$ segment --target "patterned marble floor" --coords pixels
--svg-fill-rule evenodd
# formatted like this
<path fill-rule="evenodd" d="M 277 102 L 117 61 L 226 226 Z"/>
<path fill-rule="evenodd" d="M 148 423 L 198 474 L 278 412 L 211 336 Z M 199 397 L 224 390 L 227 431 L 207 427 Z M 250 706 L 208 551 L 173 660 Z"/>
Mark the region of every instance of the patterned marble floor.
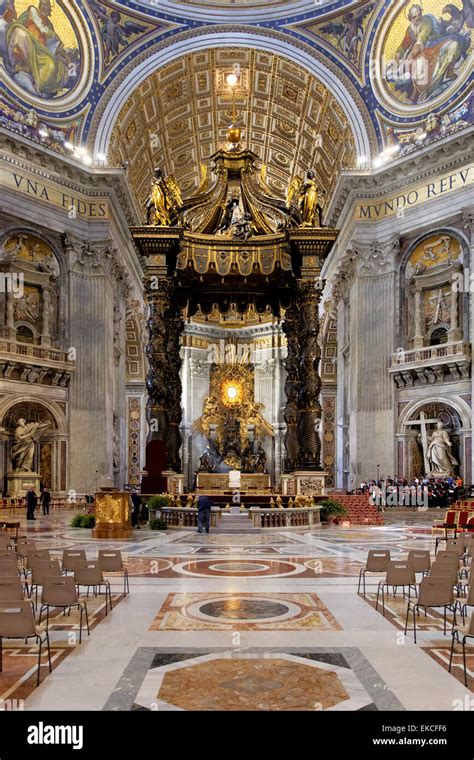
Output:
<path fill-rule="evenodd" d="M 300 529 L 268 531 L 198 534 L 192 530 L 136 531 L 130 541 L 93 542 L 90 531 L 68 527 L 72 514 L 38 518 L 33 530 L 24 524 L 21 529 L 58 557 L 63 548 L 84 548 L 91 559 L 97 556 L 98 548 L 121 548 L 130 573 L 130 593 L 106 616 L 95 614 L 90 637 L 62 652 L 61 643 L 69 631 L 52 630 L 52 639 L 57 639 L 54 668 L 35 689 L 32 665 L 36 648 L 21 653 L 25 664 L 20 668 L 16 649 L 8 653 L 0 679 L 0 698 L 16 684 L 29 682 L 17 692 L 25 702 L 25 710 L 280 710 L 448 710 L 471 694 L 474 678 L 474 653 L 468 652 L 469 687 L 464 687 L 460 653 L 456 652 L 452 675 L 447 672 L 450 636 L 444 637 L 436 616 L 421 622 L 417 646 L 400 629 L 404 601 L 388 599 L 386 618 L 374 609 L 373 596 L 379 577 L 369 578 L 367 599 L 357 595 L 357 576 L 370 548 L 389 548 L 395 557 L 403 557 L 411 547 L 435 549 L 427 518 L 391 519 L 382 527 Z M 122 590 L 122 578 L 109 576 L 117 601 Z"/>

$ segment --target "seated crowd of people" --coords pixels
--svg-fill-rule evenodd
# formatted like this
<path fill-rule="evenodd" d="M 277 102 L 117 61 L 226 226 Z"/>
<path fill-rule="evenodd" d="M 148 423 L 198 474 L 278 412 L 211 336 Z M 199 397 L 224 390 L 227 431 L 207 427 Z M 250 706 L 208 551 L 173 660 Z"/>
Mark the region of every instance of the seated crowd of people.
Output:
<path fill-rule="evenodd" d="M 448 477 L 441 479 L 435 479 L 426 477 L 409 480 L 395 477 L 387 477 L 383 479 L 369 479 L 362 481 L 356 493 L 369 494 L 374 504 L 383 507 L 410 507 L 447 508 L 458 499 L 463 491 L 463 481 L 461 477 Z"/>

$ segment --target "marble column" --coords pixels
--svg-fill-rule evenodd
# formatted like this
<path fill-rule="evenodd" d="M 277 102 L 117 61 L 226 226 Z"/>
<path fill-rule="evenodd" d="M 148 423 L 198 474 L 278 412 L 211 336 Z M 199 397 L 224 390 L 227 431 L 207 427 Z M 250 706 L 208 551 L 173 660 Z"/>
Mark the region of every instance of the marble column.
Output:
<path fill-rule="evenodd" d="M 50 329 L 50 318 L 51 298 L 51 294 L 49 285 L 44 286 L 42 291 L 43 309 L 42 328 L 41 343 L 42 345 L 49 346 L 51 342 Z"/>
<path fill-rule="evenodd" d="M 14 325 L 14 298 L 13 293 L 9 290 L 7 290 L 6 295 L 6 324 L 5 337 L 11 340 L 14 340 L 16 336 L 16 331 Z"/>
<path fill-rule="evenodd" d="M 474 205 L 464 209 L 463 214 L 463 226 L 466 231 L 466 235 L 468 240 L 469 250 L 466 256 L 464 266 L 472 273 L 474 270 Z M 472 428 L 470 433 L 467 437 L 466 446 L 465 479 L 465 483 L 471 483 L 474 475 L 474 447 L 472 444 Z M 471 292 L 467 297 L 469 313 L 468 314 L 468 329 L 464 329 L 464 340 L 472 340 L 474 333 L 474 299 Z M 474 398 L 474 371 L 471 378 L 471 405 Z"/>
<path fill-rule="evenodd" d="M 448 341 L 456 341 L 461 340 L 461 332 L 459 328 L 459 297 L 458 292 L 451 288 L 451 292 L 450 296 L 451 300 L 450 305 L 450 328 L 448 332 Z"/>
<path fill-rule="evenodd" d="M 65 246 L 65 253 L 70 262 L 69 287 L 69 345 L 76 358 L 76 370 L 71 379 L 70 390 L 69 488 L 74 489 L 80 493 L 104 484 L 112 485 L 113 437 L 113 410 L 110 399 L 115 380 L 115 361 L 113 347 L 113 318 L 114 288 L 101 253 L 100 246 L 87 248 L 86 253 L 79 243 Z"/>
<path fill-rule="evenodd" d="M 414 284 L 414 312 L 415 332 L 413 340 L 413 348 L 422 348 L 424 343 L 422 320 L 423 314 L 422 289 Z"/>
<path fill-rule="evenodd" d="M 298 395 L 298 408 L 299 412 L 297 430 L 299 449 L 299 465 L 302 470 L 316 470 L 321 469 L 320 461 L 321 445 L 318 424 L 321 419 L 321 408 L 320 401 L 321 381 L 319 370 L 321 352 L 318 344 L 319 322 L 319 308 L 320 292 L 312 281 L 305 282 L 298 282 L 298 296 L 297 301 L 300 313 L 301 323 L 299 342 L 299 371 L 300 383 Z"/>

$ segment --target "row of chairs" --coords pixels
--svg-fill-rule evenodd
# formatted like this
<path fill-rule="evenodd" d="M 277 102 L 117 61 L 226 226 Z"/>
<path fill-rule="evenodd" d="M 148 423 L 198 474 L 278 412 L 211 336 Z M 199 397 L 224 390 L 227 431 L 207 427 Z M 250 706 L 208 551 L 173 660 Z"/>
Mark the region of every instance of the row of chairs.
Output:
<path fill-rule="evenodd" d="M 58 608 L 70 614 L 71 609 L 77 608 L 80 616 L 79 633 L 79 643 L 82 643 L 83 621 L 85 617 L 87 632 L 90 636 L 90 629 L 86 602 L 79 599 L 79 589 L 86 586 L 88 597 L 91 586 L 96 597 L 101 588 L 105 587 L 105 615 L 112 606 L 112 600 L 110 582 L 104 578 L 103 572 L 122 572 L 124 579 L 124 594 L 129 592 L 128 573 L 119 550 L 100 550 L 98 560 L 87 560 L 84 550 L 63 550 L 61 566 L 58 560 L 51 558 L 50 549 L 37 549 L 34 541 L 19 541 L 16 547 L 10 546 L 0 551 L 0 673 L 3 668 L 3 638 L 35 638 L 38 646 L 37 686 L 40 679 L 41 655 L 45 644 L 47 648 L 49 669 L 51 673 L 51 659 L 49 635 L 49 612 L 51 608 Z M 42 589 L 38 624 L 35 620 L 35 612 L 38 606 L 38 588 Z M 46 623 L 43 631 L 42 620 L 46 613 Z"/>
<path fill-rule="evenodd" d="M 451 611 L 453 616 L 451 629 L 452 641 L 449 670 L 451 670 L 455 641 L 461 641 L 463 651 L 464 679 L 467 686 L 466 650 L 466 641 L 474 635 L 473 614 L 470 624 L 465 628 L 468 607 L 474 607 L 474 573 L 472 566 L 474 543 L 471 535 L 465 534 L 456 539 L 447 539 L 446 551 L 439 552 L 432 564 L 429 550 L 414 550 L 409 552 L 407 559 L 391 560 L 390 551 L 384 550 L 373 550 L 369 552 L 366 565 L 359 573 L 358 594 L 362 583 L 364 596 L 366 592 L 365 577 L 367 572 L 386 573 L 385 578 L 378 583 L 376 605 L 377 610 L 381 594 L 383 615 L 385 615 L 385 589 L 393 589 L 394 596 L 400 587 L 403 592 L 403 598 L 408 589 L 408 600 L 404 631 L 407 635 L 410 612 L 413 616 L 414 641 L 416 644 L 416 618 L 422 608 L 427 615 L 427 608 L 443 608 L 443 629 L 446 636 L 447 624 L 447 612 Z M 462 626 L 457 626 L 456 615 L 458 609 L 462 618 Z M 422 579 L 417 590 L 416 573 L 422 573 Z M 412 599 L 411 592 L 417 599 Z M 470 563 L 472 568 L 467 571 Z M 467 580 L 463 585 L 464 576 Z"/>

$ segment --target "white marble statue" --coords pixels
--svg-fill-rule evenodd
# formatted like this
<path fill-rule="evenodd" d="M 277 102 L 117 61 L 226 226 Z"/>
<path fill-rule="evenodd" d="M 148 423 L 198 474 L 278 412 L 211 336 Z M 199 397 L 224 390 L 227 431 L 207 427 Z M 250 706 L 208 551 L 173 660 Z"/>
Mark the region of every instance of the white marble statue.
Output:
<path fill-rule="evenodd" d="M 50 426 L 49 422 L 43 423 L 35 422 L 27 423 L 24 418 L 19 418 L 15 433 L 15 442 L 12 448 L 12 461 L 15 472 L 31 472 L 32 470 L 36 442 L 41 434 L 41 432 Z"/>
<path fill-rule="evenodd" d="M 436 429 L 429 438 L 428 443 L 428 459 L 430 467 L 430 475 L 436 477 L 446 477 L 453 474 L 453 468 L 458 465 L 457 460 L 451 454 L 452 443 L 447 432 L 444 428 L 444 424 L 438 421 Z"/>

